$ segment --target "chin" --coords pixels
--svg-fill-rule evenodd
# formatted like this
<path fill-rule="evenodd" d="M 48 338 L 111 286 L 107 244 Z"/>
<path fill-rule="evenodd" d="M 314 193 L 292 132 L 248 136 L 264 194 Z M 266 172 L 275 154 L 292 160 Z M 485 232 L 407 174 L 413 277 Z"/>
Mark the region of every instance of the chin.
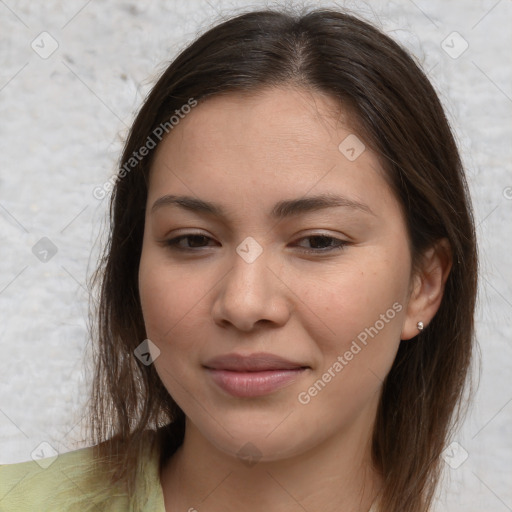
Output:
<path fill-rule="evenodd" d="M 286 426 L 287 420 L 281 416 L 275 421 L 270 421 L 268 415 L 260 422 L 255 419 L 249 422 L 246 416 L 242 423 L 223 422 L 222 427 L 217 424 L 213 425 L 196 425 L 203 437 L 219 451 L 249 465 L 251 461 L 258 462 L 271 462 L 295 457 L 311 449 L 320 442 L 318 432 L 311 436 L 307 436 L 307 431 L 303 428 L 294 428 L 291 422 Z"/>

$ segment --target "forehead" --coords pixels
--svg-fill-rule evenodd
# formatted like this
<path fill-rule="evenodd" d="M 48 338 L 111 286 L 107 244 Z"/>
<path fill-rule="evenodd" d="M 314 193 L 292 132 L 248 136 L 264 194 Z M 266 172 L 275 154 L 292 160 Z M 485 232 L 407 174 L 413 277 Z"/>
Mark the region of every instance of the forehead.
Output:
<path fill-rule="evenodd" d="M 295 150 L 300 151 L 317 149 L 323 151 L 330 142 L 338 128 L 349 130 L 347 114 L 334 99 L 326 95 L 295 87 L 269 88 L 249 93 L 234 93 L 215 96 L 199 104 L 173 131 L 168 138 L 180 139 L 176 143 L 185 143 L 188 148 L 195 148 L 214 153 L 219 157 L 227 157 L 226 150 L 256 149 L 257 144 L 265 144 L 265 153 L 255 151 L 253 156 L 257 161 L 266 154 L 276 155 L 285 151 L 289 155 Z"/>
<path fill-rule="evenodd" d="M 230 94 L 215 96 L 199 104 L 179 122 L 160 144 L 152 166 L 148 201 L 164 193 L 184 193 L 212 200 L 219 196 L 238 202 L 249 201 L 256 207 L 266 197 L 275 201 L 287 197 L 305 196 L 309 193 L 326 193 L 336 189 L 355 200 L 378 201 L 391 201 L 381 191 L 388 185 L 377 157 L 367 148 L 355 159 L 349 159 L 340 149 L 340 144 L 347 139 L 360 145 L 355 147 L 359 152 L 364 143 L 352 130 L 347 112 L 335 99 L 319 93 L 290 87 L 266 89 L 254 94 Z"/>

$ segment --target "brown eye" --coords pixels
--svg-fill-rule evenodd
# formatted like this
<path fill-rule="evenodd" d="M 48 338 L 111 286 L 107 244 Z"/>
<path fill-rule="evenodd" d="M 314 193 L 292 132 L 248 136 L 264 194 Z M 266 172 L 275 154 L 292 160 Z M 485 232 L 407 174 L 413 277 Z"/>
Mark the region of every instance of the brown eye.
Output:
<path fill-rule="evenodd" d="M 312 236 L 305 237 L 299 240 L 310 240 L 310 244 L 311 248 L 306 248 L 304 252 L 315 253 L 325 253 L 329 252 L 343 249 L 349 243 L 345 241 L 337 238 L 324 235 L 310 235 Z"/>
<path fill-rule="evenodd" d="M 198 234 L 186 234 L 166 241 L 165 245 L 172 248 L 172 249 L 185 251 L 200 248 L 206 247 L 208 240 L 212 240 L 211 238 L 204 235 Z M 188 240 L 187 247 L 180 244 L 182 240 Z"/>

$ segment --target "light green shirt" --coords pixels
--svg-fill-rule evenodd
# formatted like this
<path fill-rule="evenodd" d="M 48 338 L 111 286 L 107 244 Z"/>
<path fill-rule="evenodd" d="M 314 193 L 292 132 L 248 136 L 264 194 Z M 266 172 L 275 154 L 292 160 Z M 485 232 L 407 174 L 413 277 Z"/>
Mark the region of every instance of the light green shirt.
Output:
<path fill-rule="evenodd" d="M 84 448 L 59 455 L 47 468 L 43 468 L 51 458 L 0 466 L 0 512 L 138 512 L 142 511 L 165 512 L 163 494 L 159 474 L 159 453 L 146 449 L 139 465 L 136 482 L 136 491 L 131 502 L 126 494 L 111 486 L 105 481 L 92 489 L 86 485 L 86 476 L 92 474 L 92 448 Z"/>
<path fill-rule="evenodd" d="M 159 473 L 159 452 L 146 448 L 138 469 L 134 498 L 130 502 L 127 495 L 117 491 L 106 483 L 92 489 L 87 488 L 84 477 L 91 472 L 92 448 L 85 448 L 60 455 L 44 470 L 45 462 L 52 459 L 45 459 L 6 465 L 0 465 L 0 512 L 138 512 L 142 511 L 165 512 L 163 494 Z M 374 504 L 369 512 L 377 512 Z"/>

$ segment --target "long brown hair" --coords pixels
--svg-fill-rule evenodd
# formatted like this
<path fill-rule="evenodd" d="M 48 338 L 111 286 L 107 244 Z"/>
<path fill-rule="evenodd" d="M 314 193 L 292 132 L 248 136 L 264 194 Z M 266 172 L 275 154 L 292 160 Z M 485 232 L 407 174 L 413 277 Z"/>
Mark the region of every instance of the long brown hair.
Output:
<path fill-rule="evenodd" d="M 402 341 L 392 368 L 384 382 L 373 437 L 373 461 L 384 482 L 381 505 L 386 512 L 426 512 L 431 505 L 441 476 L 443 450 L 452 429 L 460 420 L 473 349 L 474 337 L 474 312 L 477 289 L 477 249 L 472 209 L 461 160 L 443 109 L 432 85 L 410 55 L 388 36 L 353 15 L 329 9 L 316 9 L 299 13 L 278 9 L 255 11 L 233 17 L 211 28 L 174 58 L 151 91 L 134 122 L 121 157 L 119 174 L 111 195 L 109 240 L 93 281 L 99 288 L 99 308 L 94 314 L 95 370 L 89 419 L 92 440 L 99 455 L 112 461 L 113 481 L 122 482 L 131 493 L 138 458 L 146 431 L 155 430 L 161 452 L 161 464 L 182 443 L 184 432 L 184 414 L 162 384 L 153 365 L 146 366 L 134 356 L 134 350 L 146 337 L 138 290 L 138 273 L 142 244 L 148 180 L 154 149 L 144 158 L 132 159 L 164 123 L 193 99 L 199 102 L 218 94 L 240 93 L 289 84 L 330 95 L 355 116 L 357 133 L 378 156 L 406 217 L 413 264 L 418 265 L 423 252 L 441 238 L 447 238 L 454 258 L 440 308 L 426 329 L 412 340 Z"/>

